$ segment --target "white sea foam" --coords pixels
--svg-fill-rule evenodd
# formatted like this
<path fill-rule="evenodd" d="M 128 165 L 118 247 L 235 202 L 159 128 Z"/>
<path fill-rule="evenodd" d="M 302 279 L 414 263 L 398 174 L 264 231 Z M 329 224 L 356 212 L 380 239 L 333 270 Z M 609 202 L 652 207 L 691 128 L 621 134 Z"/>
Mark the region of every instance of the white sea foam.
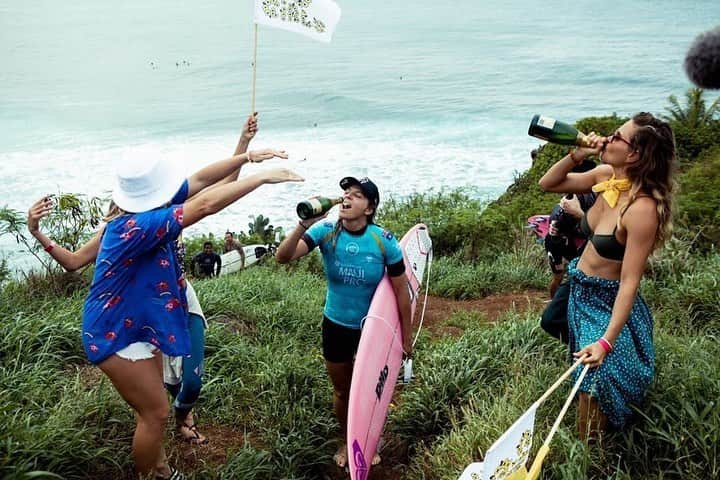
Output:
<path fill-rule="evenodd" d="M 403 131 L 369 133 L 363 129 L 312 129 L 261 133 L 253 142 L 252 148 L 283 148 L 291 157 L 287 160 L 274 159 L 261 164 L 245 165 L 240 176 L 279 166 L 287 166 L 306 178 L 304 183 L 263 186 L 220 213 L 188 229 L 188 236 L 209 232 L 221 234 L 228 229 L 236 231 L 247 230 L 250 216 L 260 214 L 270 218 L 275 226 L 291 227 L 296 220 L 294 208 L 298 201 L 316 194 L 332 195 L 339 192 L 338 180 L 347 175 L 371 177 L 379 186 L 382 198 L 394 197 L 400 198 L 416 192 L 469 186 L 476 195 L 489 199 L 495 197 L 511 182 L 513 173 L 529 166 L 529 151 L 536 143 L 532 139 L 488 148 L 480 145 L 449 143 L 413 138 Z M 0 177 L 13 187 L 3 194 L 2 204 L 24 213 L 33 201 L 48 193 L 71 192 L 108 198 L 112 185 L 113 163 L 129 156 L 151 159 L 161 155 L 183 163 L 188 174 L 231 154 L 235 140 L 230 136 L 217 136 L 213 138 L 171 139 L 121 146 L 97 146 L 0 154 Z M 0 250 L 12 251 L 14 242 L 10 237 L 0 238 Z"/>

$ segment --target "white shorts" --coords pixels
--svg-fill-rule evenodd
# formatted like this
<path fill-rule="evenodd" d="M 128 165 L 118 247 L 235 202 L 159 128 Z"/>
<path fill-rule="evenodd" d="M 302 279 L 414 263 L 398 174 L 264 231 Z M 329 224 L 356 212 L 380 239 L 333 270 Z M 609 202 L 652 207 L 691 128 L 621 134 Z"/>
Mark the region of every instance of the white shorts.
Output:
<path fill-rule="evenodd" d="M 146 342 L 135 342 L 115 353 L 120 357 L 127 360 L 136 361 L 154 358 L 154 353 L 159 349 L 150 343 Z"/>

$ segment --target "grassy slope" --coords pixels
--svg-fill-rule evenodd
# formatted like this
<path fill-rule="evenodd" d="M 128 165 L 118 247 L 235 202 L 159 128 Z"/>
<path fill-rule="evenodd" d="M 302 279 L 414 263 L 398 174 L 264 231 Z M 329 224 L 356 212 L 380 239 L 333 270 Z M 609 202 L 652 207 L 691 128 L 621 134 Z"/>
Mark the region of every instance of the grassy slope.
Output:
<path fill-rule="evenodd" d="M 235 430 L 244 441 L 232 447 L 224 464 L 200 463 L 194 473 L 197 478 L 324 478 L 338 427 L 331 413 L 330 391 L 319 349 L 319 326 L 324 290 L 316 256 L 289 268 L 255 268 L 238 275 L 195 285 L 211 323 L 207 338 L 207 381 L 197 410 L 201 419 Z M 679 218 L 686 229 L 681 238 L 695 238 L 694 244 L 675 239 L 651 261 L 642 289 L 656 316 L 657 378 L 637 423 L 624 432 L 611 434 L 602 446 L 588 448 L 575 439 L 571 409 L 546 462 L 545 479 L 599 479 L 720 478 L 720 343 L 720 295 L 717 285 L 720 256 L 711 246 L 717 238 L 720 150 L 706 150 L 683 174 Z M 66 298 L 46 298 L 40 281 L 5 287 L 0 294 L 0 439 L 0 477 L 21 478 L 29 471 L 51 471 L 69 478 L 119 478 L 131 471 L 130 449 L 133 421 L 131 413 L 105 378 L 86 364 L 79 340 L 82 292 Z M 567 352 L 538 329 L 536 311 L 525 314 L 508 313 L 496 328 L 488 328 L 477 313 L 458 312 L 445 321 L 466 328 L 461 338 L 432 339 L 424 335 L 416 351 L 417 381 L 403 391 L 388 423 L 388 436 L 403 447 L 393 478 L 454 479 L 469 461 L 476 460 L 567 365 Z M 431 225 L 438 252 L 449 255 L 436 258 L 432 283 L 434 294 L 454 298 L 476 298 L 494 292 L 544 287 L 549 277 L 541 249 L 519 231 L 527 215 L 549 211 L 558 196 L 539 193 L 536 179 L 565 149 L 548 145 L 530 170 L 520 175 L 504 195 L 486 207 L 463 191 L 430 193 L 413 196 L 405 203 L 386 201 L 381 222 L 398 233 L 419 220 Z M 560 393 L 539 410 L 536 448 L 562 401 Z M 610 117 L 581 121 L 582 130 L 612 131 L 623 119 Z"/>
<path fill-rule="evenodd" d="M 225 465 L 199 467 L 197 478 L 322 478 L 334 447 L 328 443 L 338 428 L 331 414 L 330 393 L 319 350 L 319 326 L 324 287 L 321 277 L 298 270 L 289 276 L 281 269 L 257 268 L 220 280 L 199 282 L 196 286 L 211 322 L 207 348 L 207 380 L 198 409 L 200 417 L 248 433 L 245 445 L 234 449 Z M 657 313 L 658 377 L 640 422 L 625 433 L 613 435 L 604 448 L 587 448 L 575 439 L 571 420 L 566 421 L 555 441 L 546 471 L 547 478 L 701 478 L 702 472 L 720 473 L 717 448 L 720 443 L 720 410 L 708 402 L 720 396 L 719 298 L 713 283 L 720 264 L 717 254 L 704 261 L 691 261 L 679 270 L 675 261 L 655 264 L 657 281 L 646 282 L 645 290 Z M 106 379 L 74 367 L 84 365 L 77 335 L 83 295 L 53 300 L 13 293 L 18 302 L 2 297 L 0 400 L 3 416 L 4 441 L 0 445 L 0 473 L 13 477 L 31 470 L 51 470 L 69 478 L 120 476 L 129 470 L 132 416 Z M 476 314 L 459 312 L 447 322 L 467 326 L 462 337 L 422 341 L 416 355 L 418 382 L 404 390 L 388 424 L 389 435 L 409 448 L 404 478 L 455 478 L 465 465 L 478 457 L 546 387 L 564 369 L 567 361 L 563 348 L 543 334 L 537 326 L 537 312 L 521 316 L 510 313 L 497 328 L 487 328 Z M 544 436 L 561 402 L 560 394 L 539 411 L 538 438 Z M 668 287 L 669 283 L 686 286 L 685 291 Z"/>

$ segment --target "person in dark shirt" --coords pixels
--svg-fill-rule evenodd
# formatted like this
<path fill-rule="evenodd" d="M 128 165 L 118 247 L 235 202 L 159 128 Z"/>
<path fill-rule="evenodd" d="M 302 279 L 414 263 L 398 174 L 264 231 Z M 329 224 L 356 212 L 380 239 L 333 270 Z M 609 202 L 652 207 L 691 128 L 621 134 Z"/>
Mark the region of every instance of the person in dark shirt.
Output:
<path fill-rule="evenodd" d="M 549 288 L 551 298 L 554 297 L 564 277 L 566 264 L 581 254 L 587 240 L 584 234 L 579 229 L 580 220 L 584 214 L 594 203 L 596 196 L 595 192 L 565 195 L 553 209 L 549 217 L 550 227 L 544 242 L 553 275 Z"/>
<path fill-rule="evenodd" d="M 199 278 L 205 278 L 219 275 L 222 263 L 221 258 L 218 254 L 214 252 L 212 243 L 208 241 L 204 243 L 202 252 L 196 255 L 193 259 L 192 266 L 193 274 Z M 196 264 L 200 268 L 196 269 Z"/>

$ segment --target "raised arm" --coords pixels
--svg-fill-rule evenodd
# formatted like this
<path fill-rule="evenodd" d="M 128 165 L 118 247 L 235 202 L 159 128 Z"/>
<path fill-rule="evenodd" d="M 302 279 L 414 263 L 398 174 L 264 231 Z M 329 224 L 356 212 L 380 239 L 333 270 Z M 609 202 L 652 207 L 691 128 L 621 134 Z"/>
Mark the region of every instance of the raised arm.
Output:
<path fill-rule="evenodd" d="M 269 184 L 304 181 L 302 177 L 287 169 L 279 168 L 255 174 L 233 182 L 204 191 L 190 199 L 184 204 L 182 225 L 184 229 L 208 216 L 218 212 L 264 184 Z"/>
<path fill-rule="evenodd" d="M 276 262 L 284 264 L 301 257 L 307 254 L 311 250 L 302 237 L 305 233 L 313 224 L 326 218 L 327 214 L 324 215 L 299 221 L 297 227 L 291 231 L 289 235 L 280 243 L 275 253 Z"/>
<path fill-rule="evenodd" d="M 578 193 L 590 191 L 593 185 L 613 174 L 611 167 L 602 165 L 592 170 L 581 173 L 571 172 L 574 167 L 581 164 L 588 155 L 598 155 L 606 141 L 605 137 L 601 137 L 591 132 L 589 136 L 592 147 L 575 149 L 552 166 L 538 182 L 543 191 L 561 193 Z"/>
<path fill-rule="evenodd" d="M 203 168 L 188 178 L 188 197 L 191 197 L 208 187 L 212 186 L 229 176 L 238 173 L 240 168 L 246 163 L 259 163 L 274 157 L 283 158 L 287 158 L 287 154 L 283 151 L 271 149 L 262 149 L 260 150 L 250 151 L 240 154 L 235 155 L 226 159 L 215 162 Z"/>
<path fill-rule="evenodd" d="M 254 137 L 258 130 L 257 113 L 256 111 L 254 114 L 249 116 L 243 126 L 241 134 L 234 152 L 232 156 L 239 156 L 247 152 L 250 142 Z M 241 166 L 222 179 L 206 188 L 213 188 L 216 186 L 228 183 L 237 180 L 242 166 Z"/>
<path fill-rule="evenodd" d="M 90 240 L 80 247 L 77 251 L 73 252 L 57 244 L 39 230 L 39 224 L 40 220 L 51 212 L 54 207 L 53 202 L 49 197 L 44 197 L 33 204 L 28 212 L 28 219 L 27 224 L 29 232 L 32 234 L 55 261 L 68 271 L 74 271 L 87 265 L 94 261 L 99 250 L 103 229 L 97 232 Z"/>
<path fill-rule="evenodd" d="M 258 131 L 257 112 L 253 113 L 255 114 L 249 116 L 243 126 L 239 140 L 233 155 L 239 155 L 246 152 L 250 143 Z"/>

